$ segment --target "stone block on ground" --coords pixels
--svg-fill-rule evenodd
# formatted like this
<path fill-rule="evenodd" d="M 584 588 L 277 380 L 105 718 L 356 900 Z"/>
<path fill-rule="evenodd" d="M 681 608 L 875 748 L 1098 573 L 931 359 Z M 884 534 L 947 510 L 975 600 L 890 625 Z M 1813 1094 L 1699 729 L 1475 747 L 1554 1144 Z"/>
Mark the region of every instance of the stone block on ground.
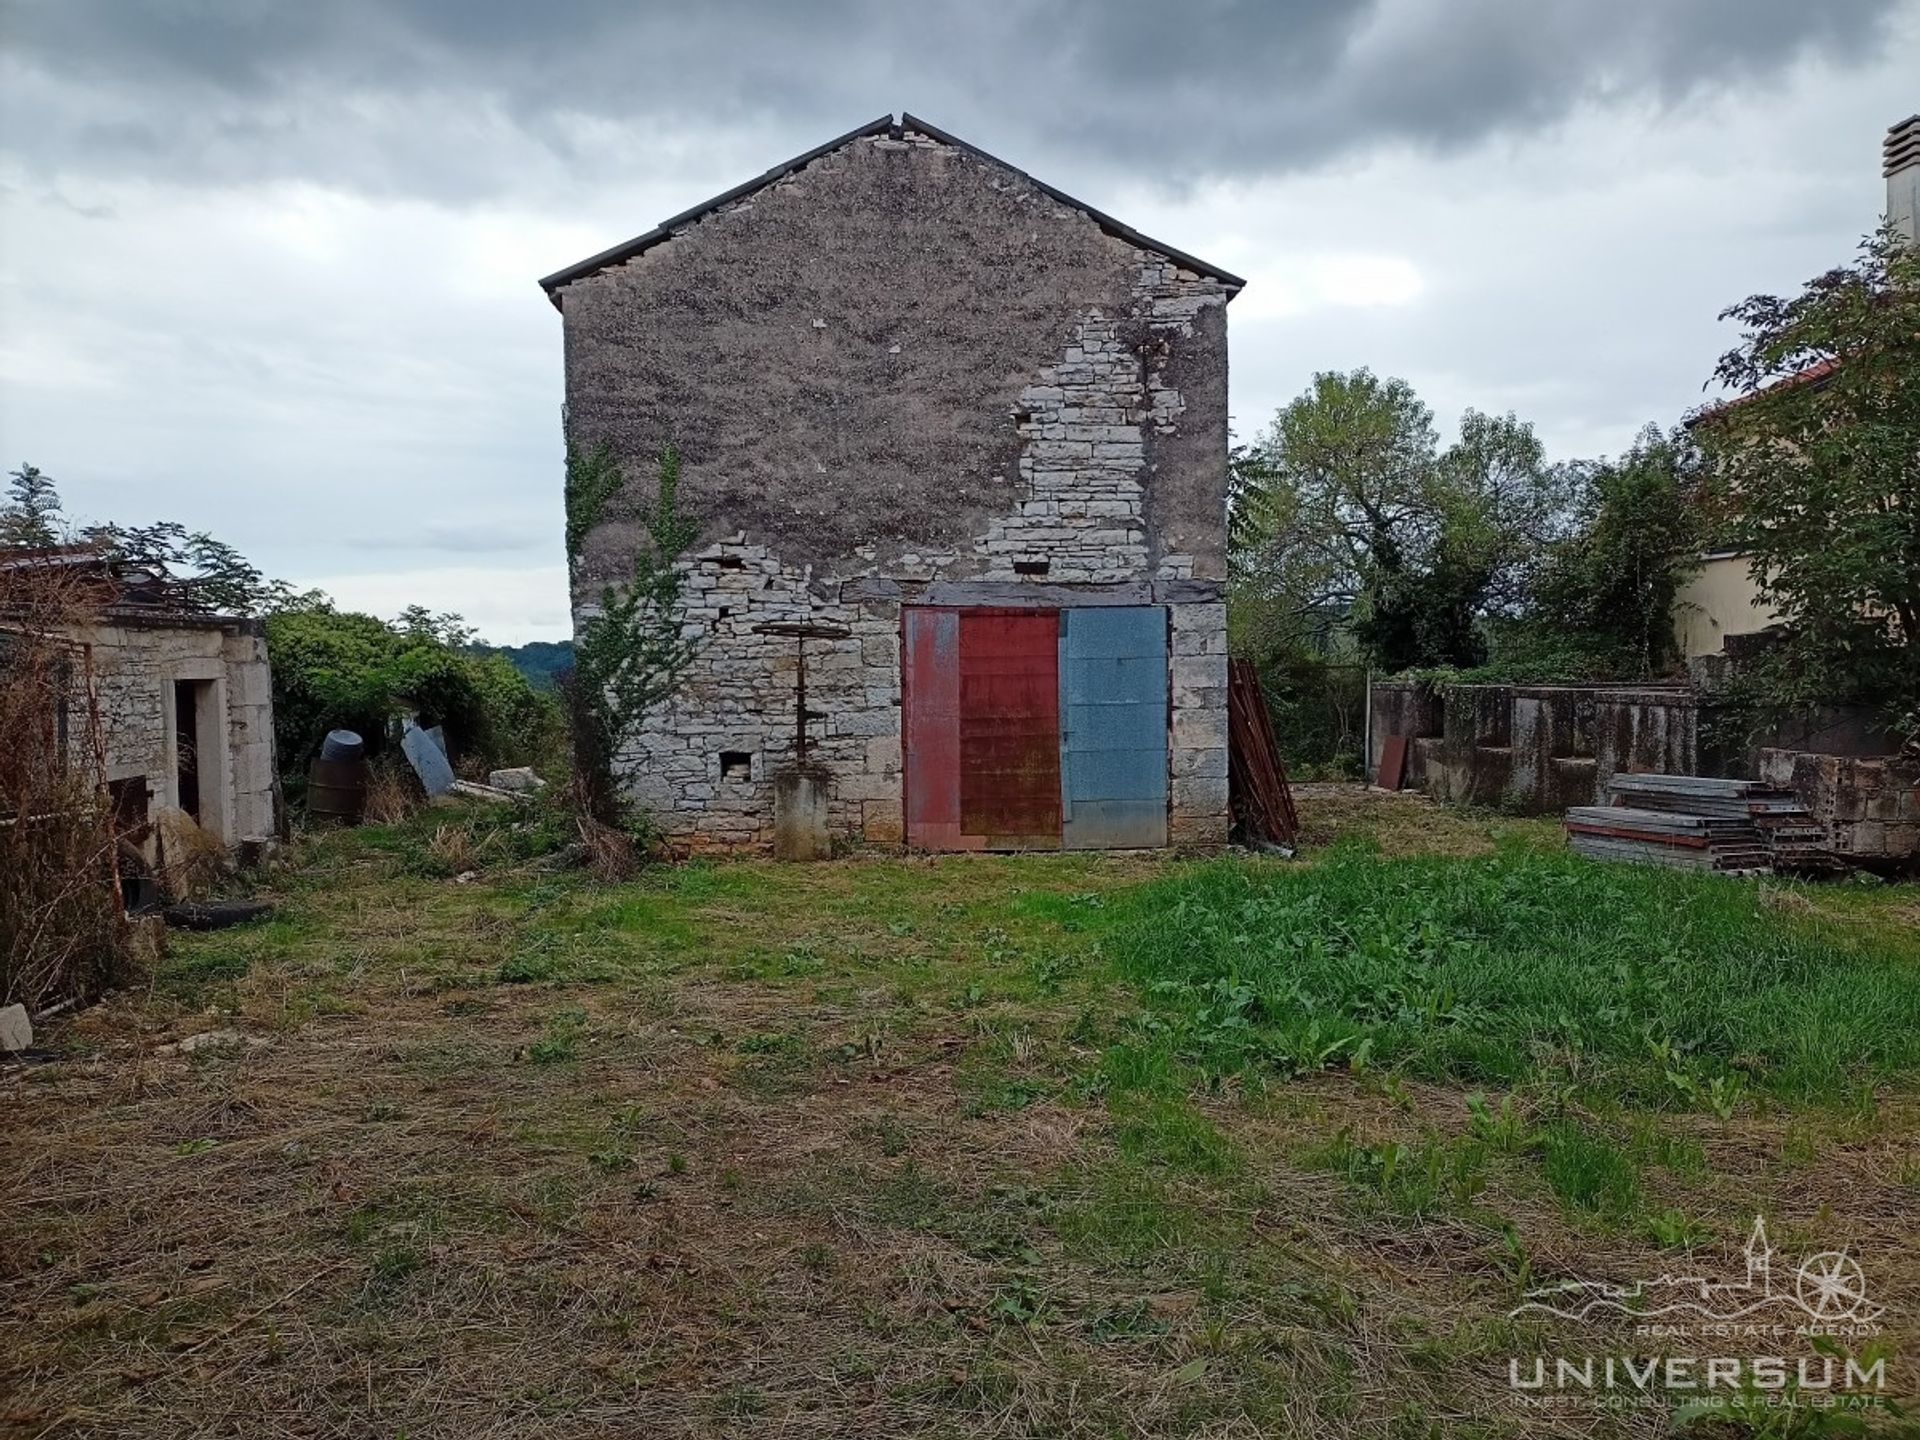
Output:
<path fill-rule="evenodd" d="M 16 1003 L 0 1008 L 0 1053 L 15 1053 L 29 1049 L 33 1040 L 33 1030 L 24 1004 Z"/>
<path fill-rule="evenodd" d="M 547 783 L 528 766 L 491 770 L 487 782 L 492 787 L 519 793 L 532 793 L 544 789 Z"/>

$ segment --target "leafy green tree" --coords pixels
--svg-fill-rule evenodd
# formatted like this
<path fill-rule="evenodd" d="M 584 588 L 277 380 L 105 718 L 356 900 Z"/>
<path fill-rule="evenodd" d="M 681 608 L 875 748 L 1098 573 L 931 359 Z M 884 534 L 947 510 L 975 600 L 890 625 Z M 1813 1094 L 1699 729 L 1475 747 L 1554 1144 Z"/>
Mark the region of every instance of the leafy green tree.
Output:
<path fill-rule="evenodd" d="M 1649 424 L 1622 457 L 1570 466 L 1577 483 L 1574 533 L 1550 546 L 1534 586 L 1536 607 L 1529 619 L 1532 647 L 1562 656 L 1562 668 L 1580 675 L 1651 676 L 1666 669 L 1675 656 L 1673 617 L 1678 589 L 1696 565 L 1703 535 L 1696 499 L 1701 482 L 1699 452 L 1684 428 L 1666 434 Z"/>
<path fill-rule="evenodd" d="M 77 535 L 115 564 L 151 571 L 163 585 L 170 603 L 205 612 L 258 615 L 297 598 L 285 583 L 268 579 L 235 548 L 204 531 L 191 530 L 175 521 L 132 526 L 113 523 L 84 527 Z M 62 505 L 55 481 L 30 463 L 11 473 L 7 504 L 0 508 L 0 544 L 35 547 L 57 544 Z"/>
<path fill-rule="evenodd" d="M 613 778 L 613 762 L 637 734 L 647 712 L 674 693 L 699 646 L 686 629 L 679 558 L 697 536 L 697 524 L 678 510 L 680 456 L 670 444 L 659 457 L 655 498 L 638 509 L 645 541 L 636 547 L 631 571 L 621 582 L 602 586 L 597 606 L 585 612 L 575 636 L 573 673 L 563 685 L 573 737 L 576 796 L 581 813 L 604 825 L 617 825 L 621 808 Z M 616 457 L 608 444 L 589 450 L 570 443 L 567 458 L 567 535 L 570 578 L 577 588 L 582 578 L 582 547 L 623 482 Z"/>
<path fill-rule="evenodd" d="M 58 543 L 61 503 L 54 480 L 32 464 L 25 463 L 9 474 L 8 497 L 5 506 L 0 508 L 0 545 L 25 548 L 47 547 Z"/>
<path fill-rule="evenodd" d="M 175 603 L 206 612 L 245 615 L 260 615 L 289 599 L 290 591 L 285 582 L 270 580 L 235 548 L 204 531 L 190 530 L 177 522 L 166 521 L 140 526 L 109 524 L 86 527 L 81 536 L 98 545 L 110 559 L 123 564 L 151 569 L 163 578 Z"/>
<path fill-rule="evenodd" d="M 1477 663 L 1485 650 L 1482 623 L 1489 616 L 1518 613 L 1543 546 L 1562 529 L 1566 510 L 1566 479 L 1547 465 L 1533 428 L 1513 417 L 1466 412 L 1458 439 L 1442 451 L 1431 413 L 1406 382 L 1361 371 L 1317 374 L 1310 390 L 1282 410 L 1258 443 L 1236 456 L 1232 486 L 1233 586 L 1243 606 L 1263 616 L 1266 634 L 1281 648 L 1337 628 L 1346 630 L 1373 663 L 1387 670 Z"/>
<path fill-rule="evenodd" d="M 1781 616 L 1782 635 L 1754 676 L 1763 704 L 1778 711 L 1850 701 L 1879 707 L 1896 720 L 1920 710 L 1920 404 L 1920 249 L 1888 227 L 1864 240 L 1854 262 L 1812 279 L 1794 296 L 1755 295 L 1722 313 L 1742 325 L 1742 342 L 1721 358 L 1715 376 L 1742 397 L 1701 414 L 1693 428 L 1708 455 L 1721 541 L 1746 552 L 1762 596 Z"/>
<path fill-rule="evenodd" d="M 393 623 L 393 628 L 406 635 L 430 639 L 453 649 L 472 648 L 477 642 L 478 630 L 466 623 L 464 616 L 454 612 L 433 612 L 427 607 L 416 604 L 405 608 Z"/>

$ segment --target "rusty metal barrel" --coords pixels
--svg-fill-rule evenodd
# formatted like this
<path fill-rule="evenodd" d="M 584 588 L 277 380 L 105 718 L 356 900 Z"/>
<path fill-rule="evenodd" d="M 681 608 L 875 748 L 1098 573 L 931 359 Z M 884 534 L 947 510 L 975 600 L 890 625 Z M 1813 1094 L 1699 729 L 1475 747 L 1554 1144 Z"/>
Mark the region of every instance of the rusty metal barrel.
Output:
<path fill-rule="evenodd" d="M 352 826 L 360 823 L 365 805 L 367 781 L 367 762 L 362 758 L 335 761 L 317 757 L 311 764 L 308 780 L 307 809 L 310 817 L 315 823 Z"/>

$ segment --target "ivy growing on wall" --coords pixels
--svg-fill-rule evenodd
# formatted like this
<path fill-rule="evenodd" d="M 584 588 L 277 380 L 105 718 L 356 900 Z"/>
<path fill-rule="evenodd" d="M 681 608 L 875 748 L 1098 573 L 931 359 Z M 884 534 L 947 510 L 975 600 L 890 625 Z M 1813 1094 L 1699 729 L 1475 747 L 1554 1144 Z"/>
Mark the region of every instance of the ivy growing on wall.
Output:
<path fill-rule="evenodd" d="M 673 694 L 698 651 L 698 639 L 686 633 L 681 557 L 697 536 L 698 524 L 679 510 L 681 460 L 671 443 L 659 457 L 655 497 L 637 513 L 645 537 L 635 548 L 630 573 L 601 587 L 597 607 L 577 625 L 573 675 L 563 684 L 573 736 L 576 800 L 583 815 L 604 825 L 618 825 L 622 810 L 613 778 L 613 762 L 636 735 L 647 712 Z M 611 446 L 604 443 L 589 449 L 570 443 L 567 454 L 566 535 L 570 581 L 578 588 L 583 574 L 582 550 L 587 537 L 600 523 L 624 479 Z"/>

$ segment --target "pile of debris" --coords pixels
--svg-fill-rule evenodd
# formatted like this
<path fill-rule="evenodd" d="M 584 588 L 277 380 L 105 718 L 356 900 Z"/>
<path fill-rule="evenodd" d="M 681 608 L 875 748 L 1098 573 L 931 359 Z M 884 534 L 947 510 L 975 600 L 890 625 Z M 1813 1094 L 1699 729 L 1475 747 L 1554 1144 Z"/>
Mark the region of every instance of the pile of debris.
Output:
<path fill-rule="evenodd" d="M 1734 874 L 1833 873 L 1845 868 L 1828 847 L 1827 831 L 1791 792 L 1748 780 L 1657 774 L 1620 774 L 1609 779 L 1610 805 L 1571 807 L 1564 818 L 1571 848 L 1590 857 Z"/>

